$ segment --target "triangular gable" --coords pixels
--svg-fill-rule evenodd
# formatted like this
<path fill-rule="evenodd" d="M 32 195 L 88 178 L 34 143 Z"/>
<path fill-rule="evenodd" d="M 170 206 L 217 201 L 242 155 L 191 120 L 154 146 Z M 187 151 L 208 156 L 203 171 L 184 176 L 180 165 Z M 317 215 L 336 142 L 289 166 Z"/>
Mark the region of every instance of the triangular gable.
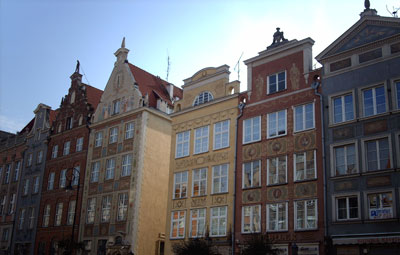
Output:
<path fill-rule="evenodd" d="M 361 19 L 323 51 L 315 58 L 318 60 L 322 59 L 348 51 L 359 47 L 365 45 L 380 41 L 400 34 L 400 19 L 396 18 L 375 16 L 367 16 Z"/>

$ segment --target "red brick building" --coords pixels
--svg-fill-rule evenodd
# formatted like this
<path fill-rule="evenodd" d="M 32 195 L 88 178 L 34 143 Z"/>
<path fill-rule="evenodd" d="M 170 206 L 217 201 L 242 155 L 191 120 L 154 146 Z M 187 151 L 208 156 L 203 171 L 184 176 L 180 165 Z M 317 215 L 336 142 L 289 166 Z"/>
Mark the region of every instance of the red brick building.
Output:
<path fill-rule="evenodd" d="M 99 102 L 102 94 L 101 90 L 85 84 L 81 82 L 82 75 L 78 71 L 71 75 L 71 86 L 67 95 L 62 99 L 57 117 L 53 123 L 48 145 L 46 165 L 43 180 L 35 247 L 35 254 L 56 254 L 57 250 L 65 249 L 70 247 L 62 247 L 62 244 L 70 242 L 73 233 L 75 243 L 78 239 L 78 236 L 82 195 L 84 187 L 84 180 L 89 137 L 89 121 Z M 68 187 L 73 188 L 68 191 Z M 74 215 L 77 211 L 78 215 Z"/>
<path fill-rule="evenodd" d="M 236 180 L 236 195 L 235 240 L 236 250 L 238 254 L 248 238 L 257 233 L 265 233 L 282 254 L 293 254 L 292 249 L 297 249 L 298 254 L 324 254 L 324 205 L 321 118 L 320 98 L 316 94 L 315 85 L 319 84 L 319 70 L 312 70 L 312 46 L 314 42 L 310 37 L 300 41 L 294 40 L 289 41 L 283 38 L 283 33 L 278 31 L 274 35 L 274 43 L 256 56 L 244 62 L 248 67 L 248 90 L 239 97 L 245 105 L 238 123 L 238 138 Z"/>

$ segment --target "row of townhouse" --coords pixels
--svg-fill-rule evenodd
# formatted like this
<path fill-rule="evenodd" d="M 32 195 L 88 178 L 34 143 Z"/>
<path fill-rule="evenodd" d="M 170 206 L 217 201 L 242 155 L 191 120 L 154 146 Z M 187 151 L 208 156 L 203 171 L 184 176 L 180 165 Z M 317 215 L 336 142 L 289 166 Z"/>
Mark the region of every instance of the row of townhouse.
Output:
<path fill-rule="evenodd" d="M 375 10 L 366 7 L 359 21 L 316 57 L 323 67 L 313 70 L 312 39 L 286 40 L 277 28 L 273 43 L 256 56 L 246 60 L 248 78 L 246 91 L 240 93 L 240 82 L 229 80 L 229 65 L 204 68 L 185 80 L 181 89 L 129 63 L 125 39 L 115 53 L 116 61 L 104 92 L 82 82 L 78 65 L 71 77 L 71 86 L 56 112 L 41 103 L 35 111 L 35 118 L 17 135 L 1 132 L 0 182 L 0 249 L 5 254 L 172 254 L 172 246 L 194 238 L 204 238 L 222 254 L 239 254 L 248 240 L 258 233 L 266 234 L 279 254 L 349 254 L 398 254 L 400 239 L 399 227 L 400 195 L 399 163 L 400 155 L 400 19 L 378 16 Z"/>

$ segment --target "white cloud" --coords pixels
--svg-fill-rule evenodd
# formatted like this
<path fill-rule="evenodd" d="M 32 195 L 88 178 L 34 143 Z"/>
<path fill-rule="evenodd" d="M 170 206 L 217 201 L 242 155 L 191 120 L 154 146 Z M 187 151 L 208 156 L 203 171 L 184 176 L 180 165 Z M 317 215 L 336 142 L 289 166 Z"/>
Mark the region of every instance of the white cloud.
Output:
<path fill-rule="evenodd" d="M 7 116 L 1 115 L 0 116 L 0 130 L 4 131 L 9 132 L 15 133 L 21 130 L 25 125 L 26 124 L 22 121 L 13 119 L 9 119 Z"/>

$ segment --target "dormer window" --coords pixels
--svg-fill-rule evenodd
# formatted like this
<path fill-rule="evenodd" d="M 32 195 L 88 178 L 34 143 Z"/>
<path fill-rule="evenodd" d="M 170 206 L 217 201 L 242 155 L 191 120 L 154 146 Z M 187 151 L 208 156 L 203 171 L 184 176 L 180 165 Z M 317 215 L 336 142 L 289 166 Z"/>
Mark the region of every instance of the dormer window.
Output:
<path fill-rule="evenodd" d="M 207 92 L 203 92 L 198 95 L 195 100 L 193 104 L 193 106 L 196 106 L 201 104 L 206 103 L 213 100 L 213 97 L 211 93 L 206 91 Z"/>
<path fill-rule="evenodd" d="M 118 114 L 120 111 L 120 100 L 115 100 L 113 103 L 112 114 L 115 115 L 113 114 Z"/>
<path fill-rule="evenodd" d="M 73 118 L 72 117 L 68 117 L 66 121 L 66 130 L 68 130 L 72 129 L 73 125 Z"/>

